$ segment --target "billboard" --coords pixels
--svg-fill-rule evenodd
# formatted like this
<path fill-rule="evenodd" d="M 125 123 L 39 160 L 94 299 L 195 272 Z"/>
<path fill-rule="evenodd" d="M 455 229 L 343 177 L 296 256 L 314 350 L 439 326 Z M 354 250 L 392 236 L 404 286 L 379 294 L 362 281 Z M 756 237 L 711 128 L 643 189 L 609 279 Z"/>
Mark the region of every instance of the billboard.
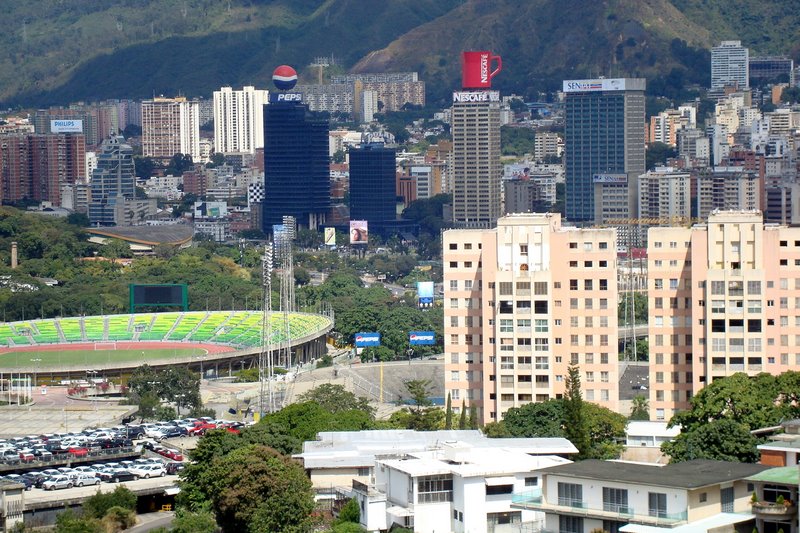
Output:
<path fill-rule="evenodd" d="M 303 94 L 298 92 L 279 92 L 281 93 L 269 92 L 269 100 L 270 104 L 281 103 L 291 103 L 296 102 L 301 103 L 303 100 Z"/>
<path fill-rule="evenodd" d="M 627 183 L 628 179 L 627 174 L 593 174 L 593 183 L 625 184 Z"/>
<path fill-rule="evenodd" d="M 419 307 L 424 308 L 433 306 L 434 294 L 434 281 L 421 281 L 417 283 L 418 299 L 418 303 Z"/>
<path fill-rule="evenodd" d="M 336 246 L 336 233 L 335 228 L 331 227 L 326 227 L 324 231 L 324 244 L 327 246 Z"/>
<path fill-rule="evenodd" d="M 361 332 L 355 334 L 355 347 L 363 347 L 380 346 L 381 334 L 377 332 Z"/>
<path fill-rule="evenodd" d="M 502 67 L 502 61 L 500 56 L 494 56 L 491 51 L 466 51 L 462 53 L 462 88 L 483 89 L 487 89 L 491 87 L 491 79 L 501 71 Z M 492 70 L 491 65 L 495 60 L 497 64 L 496 68 Z"/>
<path fill-rule="evenodd" d="M 616 91 L 633 90 L 645 90 L 646 83 L 644 79 L 611 78 L 611 79 L 599 78 L 601 79 L 573 80 L 567 80 L 563 81 L 563 93 L 582 92 Z"/>
<path fill-rule="evenodd" d="M 500 102 L 500 95 L 499 91 L 457 91 L 453 93 L 453 103 L 470 102 Z"/>
<path fill-rule="evenodd" d="M 225 218 L 228 214 L 228 207 L 226 202 L 211 202 L 197 201 L 194 205 L 194 218 Z"/>
<path fill-rule="evenodd" d="M 135 312 L 136 308 L 143 306 L 181 306 L 186 312 L 188 309 L 188 290 L 186 284 L 129 284 L 129 291 L 130 309 L 131 313 Z"/>
<path fill-rule="evenodd" d="M 350 220 L 350 244 L 367 244 L 368 240 L 368 222 L 364 220 Z"/>
<path fill-rule="evenodd" d="M 50 129 L 51 133 L 83 133 L 83 121 L 74 119 L 65 120 L 50 120 Z"/>
<path fill-rule="evenodd" d="M 435 331 L 410 331 L 409 334 L 409 345 L 435 345 Z"/>

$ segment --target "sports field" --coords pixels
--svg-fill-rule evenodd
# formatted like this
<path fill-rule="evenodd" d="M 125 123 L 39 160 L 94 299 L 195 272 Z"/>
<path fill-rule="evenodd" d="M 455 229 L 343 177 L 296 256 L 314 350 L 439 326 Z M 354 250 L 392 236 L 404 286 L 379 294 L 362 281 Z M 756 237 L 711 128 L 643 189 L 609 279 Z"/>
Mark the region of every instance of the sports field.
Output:
<path fill-rule="evenodd" d="M 209 352 L 202 348 L 148 348 L 144 350 L 139 349 L 57 350 L 40 350 L 18 351 L 7 353 L 0 353 L 0 367 L 5 370 L 16 369 L 30 369 L 35 366 L 42 370 L 54 367 L 84 366 L 88 368 L 115 363 L 140 362 L 175 359 L 185 357 L 204 355 Z M 31 361 L 39 358 L 41 361 Z"/>

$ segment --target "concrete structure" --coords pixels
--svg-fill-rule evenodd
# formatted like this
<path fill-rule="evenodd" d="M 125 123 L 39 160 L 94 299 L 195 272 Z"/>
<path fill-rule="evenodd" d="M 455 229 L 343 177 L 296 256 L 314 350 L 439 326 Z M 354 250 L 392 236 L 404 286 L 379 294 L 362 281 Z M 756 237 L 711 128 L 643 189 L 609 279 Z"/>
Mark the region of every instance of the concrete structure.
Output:
<path fill-rule="evenodd" d="M 367 484 L 354 481 L 350 494 L 361 506 L 361 524 L 369 531 L 385 531 L 395 525 L 411 528 L 418 533 L 431 533 L 447 531 L 461 533 L 482 531 L 497 533 L 513 533 L 526 526 L 542 526 L 541 513 L 526 509 L 512 508 L 513 494 L 538 486 L 544 469 L 571 462 L 556 456 L 531 457 L 523 452 L 495 447 L 483 448 L 460 442 L 446 442 L 435 450 L 379 458 L 375 460 L 374 482 Z"/>
<path fill-rule="evenodd" d="M 382 102 L 382 107 L 375 103 L 377 109 L 384 112 L 391 111 L 401 111 L 404 105 L 409 104 L 425 107 L 425 82 L 419 80 L 417 72 L 398 72 L 396 73 L 372 73 L 348 74 L 332 76 L 331 84 L 350 84 L 356 94 L 360 92 L 374 92 L 378 102 Z"/>
<path fill-rule="evenodd" d="M 741 46 L 741 41 L 722 41 L 718 46 L 711 48 L 711 89 L 723 89 L 728 86 L 741 90 L 749 88 L 749 49 Z"/>
<path fill-rule="evenodd" d="M 800 482 L 800 470 L 794 465 L 769 469 L 748 477 L 746 480 L 753 485 L 755 500 L 751 502 L 751 512 L 756 518 L 756 529 L 763 532 L 780 531 L 787 533 L 798 533 L 798 509 L 797 505 L 798 497 L 798 486 Z"/>
<path fill-rule="evenodd" d="M 547 212 L 555 201 L 556 179 L 554 175 L 528 175 L 523 178 L 503 180 L 504 196 L 504 214 L 517 213 Z"/>
<path fill-rule="evenodd" d="M 126 144 L 123 137 L 117 136 L 104 141 L 97 159 L 97 166 L 93 173 L 90 186 L 89 218 L 92 225 L 110 225 L 123 224 L 124 220 L 119 218 L 120 214 L 118 207 L 124 205 L 126 201 L 133 201 L 135 197 L 135 181 L 133 155 L 133 151 L 130 145 Z"/>
<path fill-rule="evenodd" d="M 495 91 L 477 92 L 454 92 L 451 127 L 453 142 L 451 169 L 453 198 L 452 205 L 453 221 L 456 226 L 470 228 L 489 228 L 495 226 L 501 214 L 501 183 L 502 169 L 500 161 L 500 108 L 499 93 Z"/>
<path fill-rule="evenodd" d="M 183 97 L 170 98 L 158 97 L 151 100 L 144 100 L 141 107 L 142 119 L 142 148 L 143 156 L 164 160 L 168 160 L 176 154 L 190 154 L 195 161 L 199 161 L 201 157 L 199 143 L 199 103 L 195 100 L 190 101 Z"/>
<path fill-rule="evenodd" d="M 764 56 L 762 57 L 751 57 L 748 64 L 749 78 L 755 85 L 772 82 L 782 82 L 787 83 L 791 86 L 795 86 L 794 60 L 788 57 L 772 56 Z"/>
<path fill-rule="evenodd" d="M 599 193 L 596 183 L 602 188 L 623 188 L 628 198 L 627 213 L 613 213 L 613 217 L 628 217 L 637 212 L 637 177 L 645 172 L 645 79 L 640 79 L 564 80 L 565 113 L 566 217 L 573 222 L 587 222 L 596 221 L 604 202 L 597 201 L 595 195 Z M 597 175 L 618 176 L 615 182 L 607 180 L 597 181 Z M 619 176 L 625 176 L 624 182 Z"/>
<path fill-rule="evenodd" d="M 614 229 L 582 229 L 562 227 L 559 214 L 505 215 L 494 230 L 448 230 L 443 235 L 444 292 L 445 387 L 456 407 L 463 401 L 477 409 L 479 419 L 484 422 L 499 420 L 508 408 L 560 397 L 564 391 L 564 377 L 570 364 L 580 365 L 584 398 L 614 410 L 618 408 L 616 234 Z"/>
<path fill-rule="evenodd" d="M 213 93 L 214 151 L 218 153 L 248 153 L 253 154 L 257 148 L 263 148 L 264 144 L 263 131 L 263 107 L 268 101 L 268 91 L 256 89 L 252 86 L 246 86 L 241 90 L 234 90 L 230 87 L 224 87 Z"/>
<path fill-rule="evenodd" d="M 534 144 L 534 158 L 538 161 L 542 161 L 547 157 L 561 157 L 563 150 L 563 145 L 557 133 L 544 131 L 538 131 L 535 133 Z"/>
<path fill-rule="evenodd" d="M 691 215 L 691 181 L 689 173 L 681 173 L 670 167 L 657 167 L 654 171 L 650 171 L 640 176 L 638 180 L 638 218 L 674 219 L 681 218 L 688 219 Z"/>
<path fill-rule="evenodd" d="M 740 372 L 755 375 L 761 372 L 779 374 L 800 364 L 796 353 L 800 351 L 800 303 L 800 277 L 796 268 L 800 263 L 800 228 L 763 224 L 760 211 L 719 211 L 711 214 L 707 224 L 684 227 L 650 228 L 648 239 L 648 301 L 650 361 L 650 397 L 651 419 L 667 420 L 678 410 L 689 408 L 689 401 L 703 386 L 717 378 Z"/>
<path fill-rule="evenodd" d="M 763 201 L 764 209 L 764 221 L 786 225 L 795 224 L 800 224 L 800 183 L 790 179 L 780 179 L 776 180 L 768 180 L 764 188 L 764 197 Z"/>
<path fill-rule="evenodd" d="M 707 219 L 714 210 L 742 210 L 749 211 L 761 209 L 761 181 L 756 173 L 747 171 L 742 167 L 715 167 L 709 172 L 700 173 L 697 178 L 696 205 L 695 212 L 698 218 Z"/>
<path fill-rule="evenodd" d="M 545 530 L 566 533 L 589 533 L 596 530 L 637 533 L 677 532 L 684 533 L 707 533 L 725 527 L 722 531 L 752 531 L 753 516 L 749 514 L 751 493 L 744 478 L 763 471 L 766 467 L 758 465 L 706 460 L 696 460 L 662 466 L 636 464 L 610 461 L 590 460 L 553 467 L 543 471 L 541 488 L 528 491 L 515 497 L 516 508 L 544 511 L 545 515 Z"/>
<path fill-rule="evenodd" d="M 374 465 L 377 457 L 395 454 L 407 454 L 442 448 L 445 443 L 459 442 L 484 449 L 493 448 L 497 450 L 512 451 L 533 456 L 546 455 L 568 456 L 577 453 L 577 449 L 565 438 L 530 439 L 526 438 L 490 439 L 477 430 L 440 430 L 427 432 L 408 430 L 370 430 L 346 432 L 320 432 L 316 440 L 303 442 L 303 453 L 293 456 L 301 460 L 317 493 L 334 495 L 335 490 L 344 487 L 350 487 L 353 480 L 367 484 L 374 478 Z"/>

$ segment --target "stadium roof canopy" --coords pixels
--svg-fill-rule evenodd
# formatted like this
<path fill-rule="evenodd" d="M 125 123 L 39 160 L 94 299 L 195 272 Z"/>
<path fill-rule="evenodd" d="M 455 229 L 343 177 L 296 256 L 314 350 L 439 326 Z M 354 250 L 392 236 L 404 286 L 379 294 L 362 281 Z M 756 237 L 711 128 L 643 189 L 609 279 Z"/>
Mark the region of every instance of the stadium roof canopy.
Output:
<path fill-rule="evenodd" d="M 164 244 L 175 246 L 182 246 L 192 241 L 193 229 L 190 224 L 171 224 L 169 225 L 150 225 L 130 226 L 96 227 L 87 228 L 88 233 L 101 236 L 119 239 L 130 243 L 153 246 Z"/>

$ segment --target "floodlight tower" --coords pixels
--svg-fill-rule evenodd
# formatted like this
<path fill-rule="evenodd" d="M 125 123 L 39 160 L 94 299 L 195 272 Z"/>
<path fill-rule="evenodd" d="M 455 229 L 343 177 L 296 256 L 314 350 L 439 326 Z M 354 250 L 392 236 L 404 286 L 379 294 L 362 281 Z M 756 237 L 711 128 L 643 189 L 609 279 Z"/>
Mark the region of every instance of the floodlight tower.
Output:
<path fill-rule="evenodd" d="M 272 243 L 267 243 L 264 248 L 264 253 L 262 257 L 262 323 L 261 350 L 258 363 L 260 390 L 260 403 L 259 407 L 262 414 L 264 410 L 265 388 L 266 386 L 269 400 L 269 412 L 275 412 L 275 404 L 274 393 L 272 384 L 274 375 L 271 322 L 272 305 L 271 300 L 272 290 L 273 256 Z"/>

